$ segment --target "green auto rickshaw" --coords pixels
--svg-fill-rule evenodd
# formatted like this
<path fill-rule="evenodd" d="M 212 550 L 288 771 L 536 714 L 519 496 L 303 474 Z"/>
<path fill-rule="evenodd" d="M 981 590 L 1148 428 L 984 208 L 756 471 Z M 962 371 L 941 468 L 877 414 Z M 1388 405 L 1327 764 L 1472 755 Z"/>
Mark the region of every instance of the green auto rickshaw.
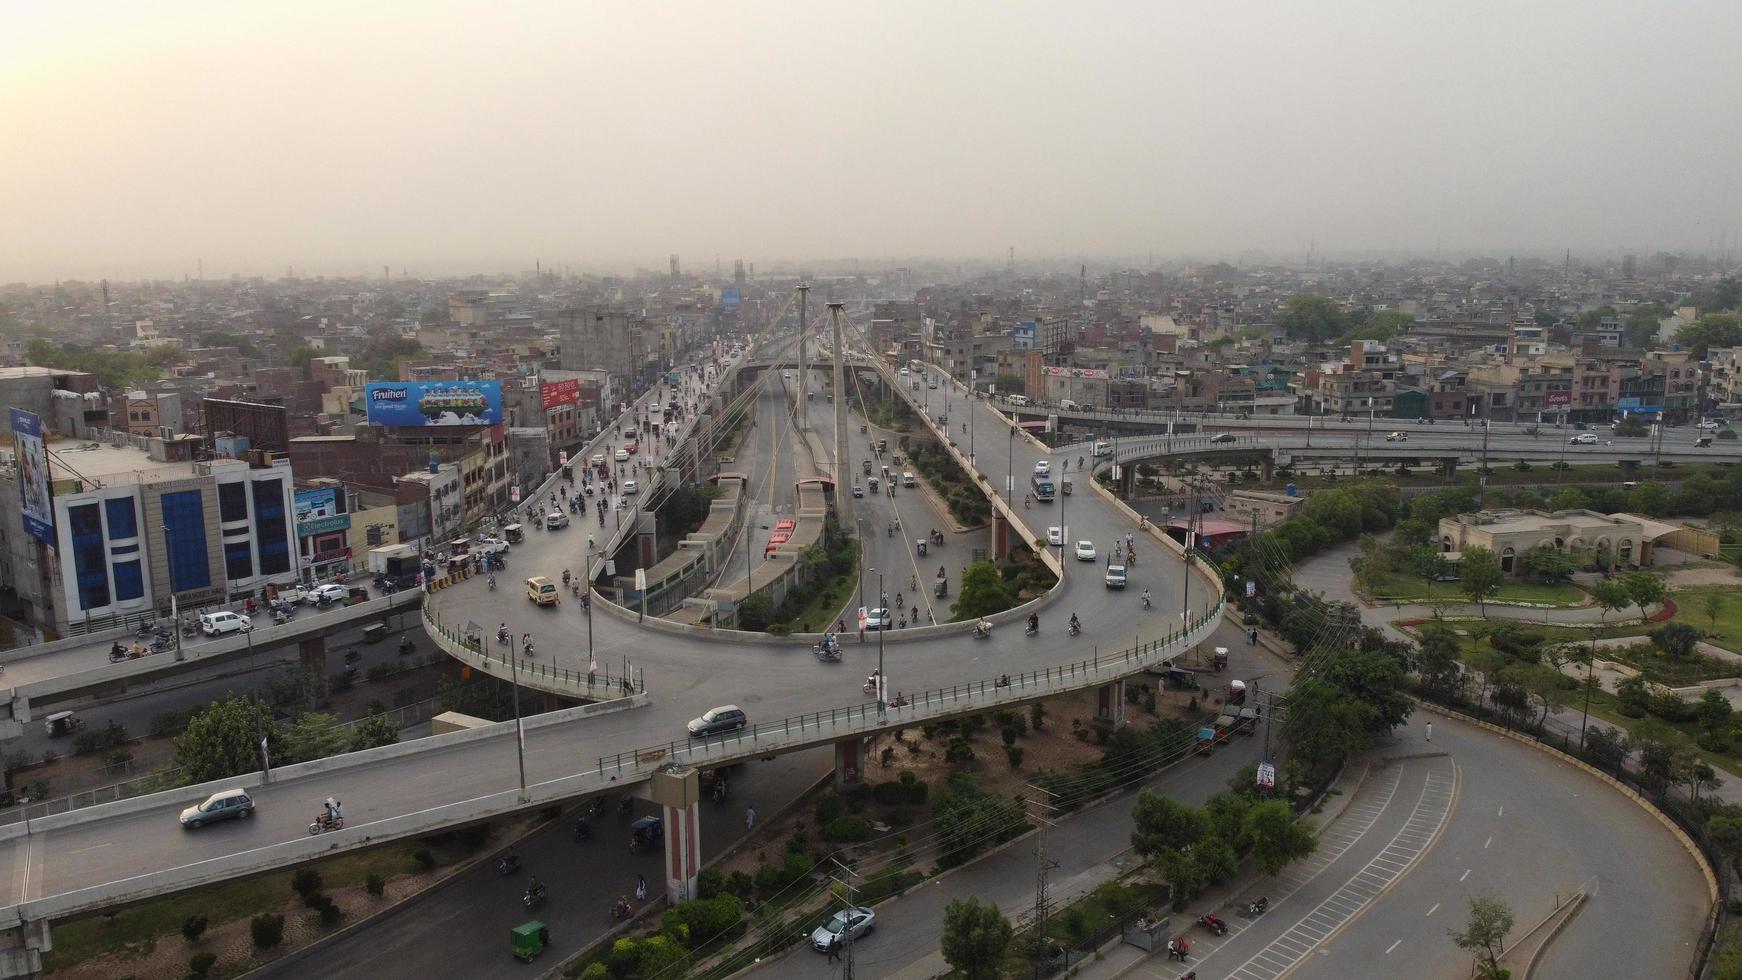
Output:
<path fill-rule="evenodd" d="M 550 936 L 548 927 L 540 921 L 532 920 L 510 930 L 511 955 L 523 962 L 529 962 L 549 944 Z"/>

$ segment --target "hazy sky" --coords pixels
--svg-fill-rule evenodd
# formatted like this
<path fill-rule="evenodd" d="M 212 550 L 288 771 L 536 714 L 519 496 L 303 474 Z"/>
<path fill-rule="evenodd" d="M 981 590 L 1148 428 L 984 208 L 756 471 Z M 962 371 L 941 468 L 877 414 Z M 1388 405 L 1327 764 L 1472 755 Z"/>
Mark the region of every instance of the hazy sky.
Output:
<path fill-rule="evenodd" d="M 191 275 L 202 257 L 207 276 L 400 269 L 429 273 L 530 269 L 534 259 L 591 268 L 661 267 L 673 251 L 691 268 L 729 260 L 902 256 L 1022 258 L 1319 249 L 1703 249 L 1742 230 L 1742 3 L 1737 0 L 1440 0 L 1053 2 L 515 2 L 190 0 L 0 0 L 0 280 Z"/>

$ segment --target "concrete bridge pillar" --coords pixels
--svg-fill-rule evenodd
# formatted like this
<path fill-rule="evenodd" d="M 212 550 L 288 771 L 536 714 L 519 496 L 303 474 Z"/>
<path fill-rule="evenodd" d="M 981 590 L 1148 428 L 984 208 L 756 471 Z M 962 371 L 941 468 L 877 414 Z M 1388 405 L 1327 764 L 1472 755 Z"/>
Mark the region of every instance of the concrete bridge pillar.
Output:
<path fill-rule="evenodd" d="M 1004 561 L 1013 551 L 1011 539 L 1014 533 L 1013 527 L 1003 516 L 1001 511 L 993 509 L 991 520 L 991 541 L 993 558 L 997 561 Z"/>
<path fill-rule="evenodd" d="M 0 931 L 0 978 L 7 980 L 14 978 L 34 978 L 42 975 L 42 954 L 52 949 L 52 940 L 49 921 L 44 920 L 22 922 L 10 925 Z"/>
<path fill-rule="evenodd" d="M 699 772 L 691 766 L 655 772 L 649 786 L 651 800 L 663 808 L 663 828 L 665 848 L 665 870 L 668 901 L 672 903 L 694 899 L 701 862 L 699 811 Z"/>
<path fill-rule="evenodd" d="M 1124 680 L 1119 680 L 1097 688 L 1096 720 L 1108 722 L 1116 728 L 1123 723 L 1124 690 Z"/>
<path fill-rule="evenodd" d="M 325 697 L 327 672 L 325 662 L 325 637 L 319 635 L 302 639 L 298 642 L 300 665 L 305 672 L 315 677 L 318 689 L 317 697 Z"/>
<path fill-rule="evenodd" d="M 865 759 L 868 747 L 868 738 L 855 736 L 835 743 L 834 748 L 835 763 L 834 782 L 837 790 L 843 790 L 860 785 L 864 782 Z"/>
<path fill-rule="evenodd" d="M 1135 464 L 1122 464 L 1119 469 L 1119 475 L 1117 483 L 1117 494 L 1121 499 L 1130 500 L 1134 493 L 1136 468 Z"/>
<path fill-rule="evenodd" d="M 1274 455 L 1267 454 L 1260 459 L 1260 471 L 1261 477 L 1264 483 L 1268 484 L 1274 479 L 1275 471 L 1275 464 Z"/>
<path fill-rule="evenodd" d="M 1449 457 L 1441 461 L 1442 474 L 1447 481 L 1455 480 L 1457 475 L 1457 467 L 1460 460 L 1456 457 Z"/>
<path fill-rule="evenodd" d="M 657 518 L 655 514 L 649 511 L 638 512 L 635 541 L 638 568 L 650 568 L 659 561 L 658 546 Z"/>

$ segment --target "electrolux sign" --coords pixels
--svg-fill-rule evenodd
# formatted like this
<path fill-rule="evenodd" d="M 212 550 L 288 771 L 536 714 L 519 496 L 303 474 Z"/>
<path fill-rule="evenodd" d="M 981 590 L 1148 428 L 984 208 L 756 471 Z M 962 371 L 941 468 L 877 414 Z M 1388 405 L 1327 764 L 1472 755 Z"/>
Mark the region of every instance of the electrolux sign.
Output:
<path fill-rule="evenodd" d="M 30 535 L 50 544 L 55 543 L 52 497 L 49 482 L 49 467 L 40 415 L 13 407 L 9 411 L 11 428 L 15 442 L 21 502 L 22 527 Z"/>
<path fill-rule="evenodd" d="M 339 511 L 338 493 L 335 488 L 322 488 L 295 492 L 294 499 L 297 533 L 300 538 L 349 529 L 351 522 L 350 514 Z"/>
<path fill-rule="evenodd" d="M 370 425 L 409 427 L 440 426 L 491 426 L 501 424 L 503 417 L 500 381 L 396 382 L 370 382 L 365 385 L 367 420 Z"/>

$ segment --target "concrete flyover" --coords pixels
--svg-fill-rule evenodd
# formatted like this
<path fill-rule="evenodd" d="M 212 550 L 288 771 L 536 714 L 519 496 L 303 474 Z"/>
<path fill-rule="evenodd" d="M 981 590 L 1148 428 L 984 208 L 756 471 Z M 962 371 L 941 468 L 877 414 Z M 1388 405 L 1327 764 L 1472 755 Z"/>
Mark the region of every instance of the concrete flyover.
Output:
<path fill-rule="evenodd" d="M 1104 688 L 1109 715 L 1122 709 L 1117 684 L 1155 661 L 1184 651 L 1209 634 L 1221 617 L 1219 585 L 1200 565 L 1188 590 L 1184 566 L 1154 557 L 1167 547 L 1158 540 L 1137 584 L 1187 601 L 1144 612 L 1134 595 L 1107 592 L 1098 574 L 1080 575 L 1066 567 L 1054 602 L 1065 604 L 1036 637 L 981 643 L 947 630 L 911 631 L 882 654 L 888 677 L 907 703 L 882 710 L 860 695 L 858 678 L 875 663 L 874 644 L 849 644 L 846 664 L 818 664 L 802 641 L 723 645 L 706 631 L 647 644 L 648 632 L 615 616 L 583 617 L 571 601 L 550 609 L 506 601 L 478 577 L 430 595 L 424 611 L 441 646 L 457 656 L 478 657 L 462 638 L 466 624 L 508 621 L 512 631 L 536 633 L 539 670 L 547 676 L 585 677 L 594 662 L 630 663 L 648 692 L 608 703 L 627 712 L 590 706 L 539 717 L 525 732 L 525 789 L 521 790 L 512 723 L 220 782 L 214 786 L 253 785 L 258 807 L 254 819 L 188 832 L 175 823 L 175 813 L 215 787 L 191 787 L 0 828 L 0 880 L 7 882 L 0 924 L 32 934 L 41 922 L 312 859 L 319 855 L 476 821 L 529 806 L 622 788 L 678 766 L 706 766 L 831 743 L 851 769 L 865 737 L 884 730 L 1088 688 Z M 565 531 L 532 533 L 512 554 L 515 577 L 584 567 L 584 524 Z M 1126 509 L 1100 494 L 1086 493 L 1061 504 L 1080 536 L 1112 540 L 1134 526 Z M 701 742 L 685 738 L 683 724 L 710 706 L 729 702 L 743 705 L 753 723 L 740 733 Z M 1010 438 L 980 454 L 981 472 L 1028 471 L 1043 452 L 1027 439 Z M 344 831 L 310 838 L 304 827 L 328 794 L 345 800 L 349 824 Z M 1087 627 L 1079 638 L 1066 637 L 1061 609 L 1078 611 Z M 668 885 L 681 889 L 693 878 L 694 868 L 668 868 Z M 992 432 L 1003 420 L 977 402 L 978 423 Z M 1006 519 L 1032 539 L 1019 510 L 1004 506 Z M 583 694 L 570 680 L 563 693 Z"/>

